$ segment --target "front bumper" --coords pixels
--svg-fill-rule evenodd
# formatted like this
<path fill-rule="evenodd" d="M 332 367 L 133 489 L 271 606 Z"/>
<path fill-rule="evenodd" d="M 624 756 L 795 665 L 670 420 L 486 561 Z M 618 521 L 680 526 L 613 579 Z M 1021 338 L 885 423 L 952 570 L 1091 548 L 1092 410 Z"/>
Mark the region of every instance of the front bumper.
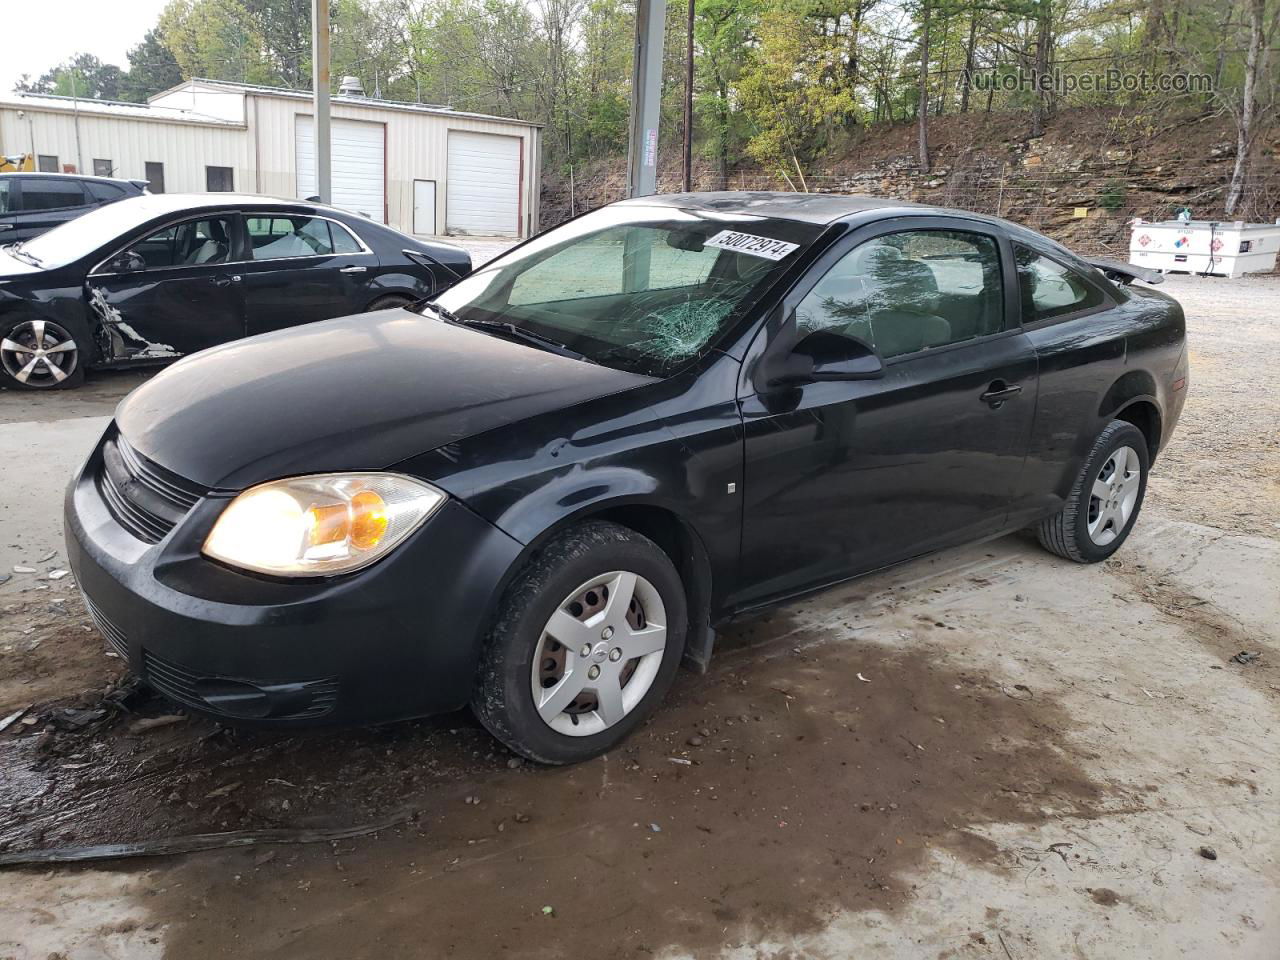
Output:
<path fill-rule="evenodd" d="M 506 576 L 522 546 L 455 500 L 448 500 L 415 534 L 383 560 L 354 574 L 326 579 L 274 580 L 232 570 L 202 557 L 199 546 L 232 494 L 214 492 L 200 499 L 159 542 L 149 543 L 121 525 L 104 500 L 101 483 L 102 443 L 68 489 L 64 506 L 69 561 L 99 629 L 136 674 L 163 693 L 194 710 L 240 725 L 363 723 L 397 720 L 457 709 L 469 701 L 481 644 Z"/>

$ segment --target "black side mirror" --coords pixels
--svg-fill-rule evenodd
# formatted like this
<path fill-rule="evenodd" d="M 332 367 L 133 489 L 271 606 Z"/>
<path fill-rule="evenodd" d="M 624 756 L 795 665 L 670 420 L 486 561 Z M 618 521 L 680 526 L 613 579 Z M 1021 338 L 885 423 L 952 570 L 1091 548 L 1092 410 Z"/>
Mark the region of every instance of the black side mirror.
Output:
<path fill-rule="evenodd" d="M 880 378 L 884 373 L 883 361 L 872 347 L 860 339 L 826 330 L 819 330 L 806 335 L 793 349 L 790 354 L 778 358 L 768 365 L 767 378 L 768 385 L 795 385 L 823 381 L 848 381 Z"/>
<path fill-rule="evenodd" d="M 147 262 L 141 255 L 134 251 L 126 251 L 111 260 L 107 265 L 108 270 L 113 273 L 124 274 L 146 270 Z"/>

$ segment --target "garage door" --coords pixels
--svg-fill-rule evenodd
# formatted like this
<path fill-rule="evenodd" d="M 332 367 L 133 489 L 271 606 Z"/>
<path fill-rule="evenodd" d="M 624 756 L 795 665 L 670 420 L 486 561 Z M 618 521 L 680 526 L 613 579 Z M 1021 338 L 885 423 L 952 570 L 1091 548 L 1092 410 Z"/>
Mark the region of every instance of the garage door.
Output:
<path fill-rule="evenodd" d="M 447 231 L 451 234 L 497 236 L 520 236 L 521 138 L 456 131 L 450 131 L 448 138 L 448 159 L 446 193 Z"/>
<path fill-rule="evenodd" d="M 331 121 L 331 155 L 332 201 L 335 206 L 361 214 L 379 222 L 385 222 L 384 165 L 384 129 L 383 124 L 337 119 Z M 296 149 L 297 197 L 305 198 L 316 194 L 314 125 L 311 117 L 297 116 L 296 121 Z"/>

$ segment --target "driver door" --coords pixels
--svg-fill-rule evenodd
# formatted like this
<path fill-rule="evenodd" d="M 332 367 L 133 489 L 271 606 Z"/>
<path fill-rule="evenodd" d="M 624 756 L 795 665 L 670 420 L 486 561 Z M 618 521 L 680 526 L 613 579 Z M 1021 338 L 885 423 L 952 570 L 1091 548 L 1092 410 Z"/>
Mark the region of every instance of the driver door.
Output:
<path fill-rule="evenodd" d="M 87 301 L 108 335 L 112 360 L 141 360 L 177 357 L 244 336 L 245 326 L 236 214 L 221 213 L 190 218 L 154 231 L 95 269 L 86 280 Z"/>
<path fill-rule="evenodd" d="M 784 346 L 817 329 L 857 338 L 874 347 L 884 361 L 884 375 L 875 379 L 773 387 L 745 384 L 740 399 L 745 431 L 744 510 L 739 603 L 750 603 L 816 586 L 999 530 L 1016 490 L 1025 457 L 1036 399 L 1037 365 L 1034 349 L 1019 327 L 1015 274 L 1007 242 L 968 223 L 935 218 L 908 229 L 881 226 L 856 235 L 814 267 L 811 286 L 793 292 L 783 309 L 792 311 L 774 340 Z"/>

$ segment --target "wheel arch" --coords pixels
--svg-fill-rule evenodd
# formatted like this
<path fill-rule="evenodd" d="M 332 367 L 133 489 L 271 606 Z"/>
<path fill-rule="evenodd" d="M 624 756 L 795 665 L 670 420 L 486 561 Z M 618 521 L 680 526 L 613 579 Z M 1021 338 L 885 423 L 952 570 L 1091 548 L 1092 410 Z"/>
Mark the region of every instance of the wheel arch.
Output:
<path fill-rule="evenodd" d="M 512 565 L 500 592 L 505 591 L 533 557 L 537 555 L 548 541 L 570 528 L 591 521 L 612 522 L 651 539 L 671 560 L 684 586 L 688 619 L 684 659 L 700 672 L 705 672 L 712 652 L 714 636 L 710 621 L 713 578 L 710 556 L 701 537 L 688 519 L 669 507 L 642 500 L 616 500 L 594 503 L 558 519 L 530 540 Z"/>
<path fill-rule="evenodd" d="M 1154 462 L 1162 444 L 1163 422 L 1155 378 L 1147 370 L 1130 370 L 1117 379 L 1104 396 L 1100 404 L 1098 413 L 1104 424 L 1112 420 L 1121 420 L 1132 424 L 1141 431 L 1146 439 L 1150 463 Z"/>

